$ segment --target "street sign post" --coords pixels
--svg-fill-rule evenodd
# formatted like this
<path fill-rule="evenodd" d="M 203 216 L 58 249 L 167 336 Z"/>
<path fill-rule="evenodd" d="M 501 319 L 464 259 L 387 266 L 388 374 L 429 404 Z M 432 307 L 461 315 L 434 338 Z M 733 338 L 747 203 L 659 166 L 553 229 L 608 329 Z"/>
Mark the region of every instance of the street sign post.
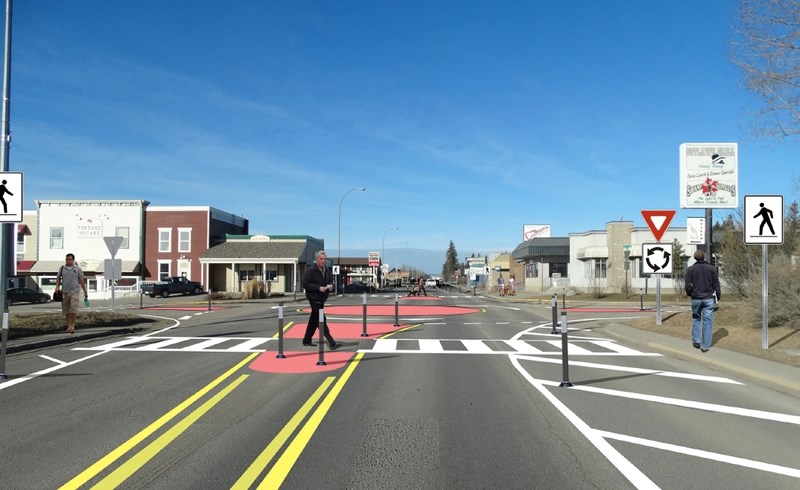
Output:
<path fill-rule="evenodd" d="M 745 244 L 761 244 L 762 250 L 762 349 L 768 349 L 769 344 L 768 337 L 768 244 L 782 244 L 784 240 L 783 225 L 783 195 L 746 195 L 744 199 L 744 221 L 743 226 L 744 240 Z"/>
<path fill-rule="evenodd" d="M 672 258 L 673 250 L 672 244 L 652 243 L 642 245 L 642 269 L 644 273 L 656 275 L 656 325 L 662 325 L 661 312 L 661 277 L 665 274 L 672 274 L 673 266 L 673 262 Z"/>
<path fill-rule="evenodd" d="M 121 260 L 117 261 L 114 260 L 116 254 L 124 240 L 124 237 L 120 236 L 111 236 L 103 238 L 111 255 L 111 260 L 104 263 L 104 274 L 111 274 L 107 278 L 109 281 L 111 289 L 112 311 L 113 313 L 115 310 L 115 281 L 121 277 Z M 115 270 L 118 269 L 118 273 Z"/>

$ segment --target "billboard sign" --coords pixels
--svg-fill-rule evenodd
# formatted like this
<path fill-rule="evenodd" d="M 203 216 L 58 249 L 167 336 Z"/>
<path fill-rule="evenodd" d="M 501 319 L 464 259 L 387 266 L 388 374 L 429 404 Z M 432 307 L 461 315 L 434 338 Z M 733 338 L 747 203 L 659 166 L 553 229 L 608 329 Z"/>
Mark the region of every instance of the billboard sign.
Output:
<path fill-rule="evenodd" d="M 738 143 L 685 143 L 680 145 L 680 208 L 738 208 Z"/>

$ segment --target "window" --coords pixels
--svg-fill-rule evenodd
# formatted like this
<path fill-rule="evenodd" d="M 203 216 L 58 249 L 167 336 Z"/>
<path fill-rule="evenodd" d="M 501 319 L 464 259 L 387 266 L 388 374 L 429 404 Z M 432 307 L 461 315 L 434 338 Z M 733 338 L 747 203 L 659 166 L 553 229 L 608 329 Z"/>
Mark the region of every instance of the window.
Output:
<path fill-rule="evenodd" d="M 24 259 L 25 245 L 25 237 L 24 233 L 17 233 L 16 258 L 18 260 Z"/>
<path fill-rule="evenodd" d="M 585 269 L 585 276 L 588 278 L 593 278 L 597 279 L 606 278 L 606 266 L 607 258 L 599 258 L 595 259 L 588 260 L 584 263 Z"/>
<path fill-rule="evenodd" d="M 170 267 L 171 263 L 170 261 L 163 262 L 159 260 L 158 267 L 159 273 L 158 280 L 164 280 L 171 275 L 170 271 Z"/>
<path fill-rule="evenodd" d="M 160 252 L 171 252 L 171 228 L 158 228 L 158 235 L 159 239 L 158 250 Z"/>
<path fill-rule="evenodd" d="M 250 281 L 254 279 L 255 277 L 255 269 L 240 269 L 239 272 L 239 277 L 240 281 Z"/>
<path fill-rule="evenodd" d="M 178 228 L 178 251 L 182 253 L 187 253 L 191 251 L 191 228 Z"/>
<path fill-rule="evenodd" d="M 525 269 L 526 277 L 529 278 L 537 278 L 539 275 L 539 263 L 533 262 L 535 263 L 529 263 L 525 265 Z"/>
<path fill-rule="evenodd" d="M 554 277 L 554 274 L 561 274 L 557 277 L 565 278 L 568 277 L 567 273 L 568 267 L 568 263 L 550 263 L 549 266 L 550 277 Z"/>
<path fill-rule="evenodd" d="M 63 227 L 50 227 L 50 249 L 63 249 L 64 246 L 63 241 Z"/>
<path fill-rule="evenodd" d="M 123 237 L 123 240 L 119 248 L 122 249 L 129 249 L 129 227 L 115 227 L 115 236 Z"/>

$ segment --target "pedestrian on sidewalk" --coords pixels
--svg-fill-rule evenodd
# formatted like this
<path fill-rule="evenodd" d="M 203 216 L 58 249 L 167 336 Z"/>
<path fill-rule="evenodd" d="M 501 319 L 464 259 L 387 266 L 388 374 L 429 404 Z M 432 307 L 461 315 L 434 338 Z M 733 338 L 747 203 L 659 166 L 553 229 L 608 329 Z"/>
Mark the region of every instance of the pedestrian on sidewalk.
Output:
<path fill-rule="evenodd" d="M 65 315 L 67 323 L 67 333 L 73 334 L 75 331 L 75 326 L 76 318 L 79 306 L 79 293 L 82 288 L 84 295 L 84 302 L 88 297 L 83 270 L 75 262 L 75 257 L 73 253 L 68 253 L 65 258 L 65 265 L 61 266 L 56 278 L 55 293 L 62 292 L 62 313 Z"/>
<path fill-rule="evenodd" d="M 504 279 L 502 275 L 502 273 L 501 272 L 497 280 L 498 286 L 498 291 L 500 296 L 504 296 Z"/>
<path fill-rule="evenodd" d="M 716 304 L 721 298 L 721 289 L 717 269 L 705 260 L 705 254 L 703 250 L 698 250 L 693 254 L 696 262 L 687 269 L 684 280 L 686 294 L 691 297 L 692 317 L 692 346 L 698 348 L 704 353 L 710 351 L 713 331 L 713 321 Z"/>
<path fill-rule="evenodd" d="M 324 309 L 324 304 L 333 288 L 333 281 L 332 272 L 326 265 L 327 256 L 326 252 L 321 250 L 315 253 L 315 264 L 310 267 L 304 274 L 302 285 L 311 306 L 311 310 L 305 334 L 302 342 L 304 346 L 317 346 L 313 341 L 314 332 L 319 328 L 319 312 Z M 331 350 L 337 349 L 341 344 L 337 343 L 331 335 L 325 318 L 323 329 L 323 333 L 329 344 Z"/>

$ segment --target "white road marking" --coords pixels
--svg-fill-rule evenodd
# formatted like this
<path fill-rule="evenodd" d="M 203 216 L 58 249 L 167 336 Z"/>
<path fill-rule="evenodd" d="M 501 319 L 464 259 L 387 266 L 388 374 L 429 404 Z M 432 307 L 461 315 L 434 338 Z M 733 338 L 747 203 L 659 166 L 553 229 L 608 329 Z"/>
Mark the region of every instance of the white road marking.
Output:
<path fill-rule="evenodd" d="M 48 360 L 57 364 L 68 364 L 64 361 L 62 361 L 46 355 L 40 355 L 41 358 Z"/>
<path fill-rule="evenodd" d="M 607 439 L 612 439 L 653 448 L 663 450 L 674 452 L 683 455 L 702 458 L 763 471 L 787 476 L 796 478 L 800 478 L 800 469 L 782 466 L 728 455 L 660 442 L 599 430 L 594 430 L 601 436 Z"/>
<path fill-rule="evenodd" d="M 98 356 L 106 353 L 109 351 L 105 351 L 101 352 L 98 352 L 76 360 L 62 364 L 57 365 L 34 373 L 0 383 L 0 390 L 4 390 L 13 386 L 30 380 L 43 375 L 48 374 Z"/>

